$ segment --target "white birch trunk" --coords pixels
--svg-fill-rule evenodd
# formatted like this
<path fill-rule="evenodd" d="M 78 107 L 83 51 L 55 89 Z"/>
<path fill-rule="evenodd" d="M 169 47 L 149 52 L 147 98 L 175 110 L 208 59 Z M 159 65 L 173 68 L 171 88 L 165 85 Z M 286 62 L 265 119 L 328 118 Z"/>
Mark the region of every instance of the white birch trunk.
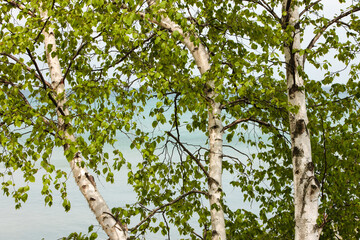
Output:
<path fill-rule="evenodd" d="M 111 215 L 111 211 L 98 191 L 93 177 L 88 173 L 86 168 L 82 168 L 80 164 L 82 160 L 79 152 L 70 163 L 71 168 L 75 179 L 78 186 L 88 203 L 90 208 L 95 215 L 97 220 L 111 240 L 124 240 L 128 239 L 128 234 L 127 227 L 123 225 Z M 67 133 L 62 114 L 59 108 L 61 108 L 63 113 L 67 116 L 69 114 L 68 109 L 64 108 L 64 105 L 66 101 L 65 94 L 65 85 L 62 78 L 62 73 L 60 63 L 57 56 L 52 57 L 51 53 L 56 51 L 56 43 L 53 29 L 49 28 L 43 31 L 47 62 L 50 70 L 50 74 L 52 83 L 52 87 L 59 99 L 56 100 L 58 105 L 58 118 L 59 128 L 64 131 L 65 138 L 75 142 L 75 137 Z M 41 15 L 43 19 L 47 18 L 47 12 L 42 10 Z M 64 151 L 68 149 L 69 145 L 64 145 Z"/>
<path fill-rule="evenodd" d="M 208 120 L 209 142 L 210 151 L 209 158 L 209 173 L 210 179 L 208 179 L 208 189 L 210 206 L 212 231 L 212 240 L 226 240 L 226 233 L 224 213 L 221 203 L 222 199 L 222 169 L 223 147 L 223 135 L 221 117 L 221 104 L 215 101 L 217 95 L 214 90 L 215 86 L 214 81 L 207 81 L 206 95 L 210 100 L 209 115 Z M 201 43 L 196 47 L 188 35 L 184 33 L 180 26 L 173 22 L 167 17 L 162 19 L 159 25 L 171 31 L 172 32 L 177 31 L 184 37 L 183 42 L 191 53 L 201 74 L 203 74 L 210 70 L 209 56 L 205 48 Z"/>
<path fill-rule="evenodd" d="M 301 35 L 300 37 L 299 17 L 298 7 L 289 0 L 283 0 L 283 11 L 288 13 L 284 16 L 283 27 L 285 28 L 289 25 L 294 27 L 293 37 L 293 41 L 289 41 L 284 47 L 286 67 L 286 71 L 288 94 L 288 100 L 291 106 L 298 106 L 298 111 L 289 113 L 291 141 L 292 145 L 292 160 L 293 166 L 294 188 L 295 222 L 295 240 L 318 240 L 322 229 L 317 225 L 316 221 L 318 217 L 318 198 L 320 185 L 314 174 L 314 165 L 312 161 L 310 138 L 310 134 L 307 128 L 308 121 L 305 95 L 304 82 L 299 73 L 299 68 L 303 69 L 304 65 L 303 58 L 299 54 Z"/>

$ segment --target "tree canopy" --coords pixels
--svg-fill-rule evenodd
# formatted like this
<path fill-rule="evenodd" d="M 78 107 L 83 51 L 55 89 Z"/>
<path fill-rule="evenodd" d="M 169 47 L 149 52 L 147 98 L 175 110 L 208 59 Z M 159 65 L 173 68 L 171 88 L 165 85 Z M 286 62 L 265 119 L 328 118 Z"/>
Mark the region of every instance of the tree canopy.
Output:
<path fill-rule="evenodd" d="M 319 196 L 315 201 L 319 204 L 316 225 L 320 230 L 320 239 L 359 239 L 359 148 L 359 98 L 359 42 L 360 38 L 359 3 L 351 1 L 332 1 L 338 10 L 332 17 L 324 11 L 325 1 L 246 0 L 242 1 L 127 1 L 109 0 L 73 1 L 29 1 L 3 0 L 0 5 L 0 127 L 2 192 L 13 199 L 17 209 L 28 199 L 28 192 L 36 178 L 42 178 L 45 205 L 53 205 L 53 190 L 60 191 L 65 211 L 70 211 L 66 188 L 67 172 L 48 161 L 55 147 L 62 147 L 78 185 L 103 228 L 112 240 L 121 235 L 135 239 L 152 232 L 169 237 L 171 230 L 188 239 L 252 239 L 291 239 L 295 237 L 294 199 L 296 159 L 302 153 L 293 142 L 300 131 L 309 137 L 310 161 L 306 162 L 306 176 L 315 183 Z M 109 183 L 122 168 L 128 168 L 127 181 L 137 195 L 136 201 L 96 213 L 103 200 L 97 191 L 94 175 L 103 175 Z M 227 203 L 223 184 L 230 184 L 243 195 L 244 201 L 259 203 L 259 212 L 252 212 L 242 205 L 232 206 Z M 125 134 L 130 140 L 129 148 L 139 150 L 143 159 L 126 159 L 117 147 L 119 134 Z M 306 131 L 297 125 L 292 129 L 291 115 L 298 116 L 304 106 Z M 23 186 L 14 185 L 11 176 L 18 171 L 23 174 Z M 289 88 L 290 74 L 302 80 L 304 84 Z M 294 104 L 291 100 L 295 91 L 303 96 L 303 105 Z M 222 172 L 231 176 L 232 182 L 222 183 Z M 238 142 L 248 147 L 247 153 L 237 147 Z M 81 234 L 73 233 L 69 238 L 86 238 Z M 112 152 L 105 150 L 104 145 L 115 146 Z M 116 233 L 106 230 L 111 225 Z"/>

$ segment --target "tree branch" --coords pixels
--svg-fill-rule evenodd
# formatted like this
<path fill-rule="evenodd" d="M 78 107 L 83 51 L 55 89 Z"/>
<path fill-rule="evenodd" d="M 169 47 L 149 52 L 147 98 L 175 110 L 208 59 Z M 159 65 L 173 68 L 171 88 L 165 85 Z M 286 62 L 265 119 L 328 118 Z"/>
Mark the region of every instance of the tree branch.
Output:
<path fill-rule="evenodd" d="M 267 11 L 280 23 L 281 23 L 281 19 L 273 10 L 264 0 L 243 0 L 245 1 L 255 3 L 260 5 L 261 6 Z"/>
<path fill-rule="evenodd" d="M 222 105 L 221 104 L 221 109 L 224 109 L 228 106 L 236 105 L 236 104 L 244 102 L 244 103 L 248 103 L 248 104 L 250 103 L 249 99 L 245 98 L 240 98 L 242 99 L 238 99 L 231 102 L 226 103 Z"/>
<path fill-rule="evenodd" d="M 341 19 L 347 16 L 360 10 L 360 7 L 356 7 L 352 9 L 341 14 L 337 17 L 333 19 L 320 29 L 320 30 L 316 35 L 311 41 L 307 47 L 306 49 L 307 49 L 311 50 L 314 46 L 317 41 L 322 35 L 326 30 L 328 28 L 333 24 L 340 20 Z M 303 56 L 303 63 L 305 63 L 306 58 L 307 54 L 306 51 Z"/>
<path fill-rule="evenodd" d="M 17 63 L 23 66 L 27 71 L 31 73 L 33 69 L 32 69 L 22 62 L 17 58 L 15 56 L 5 53 L 0 53 L 0 55 L 6 56 L 12 59 L 13 60 Z M 42 81 L 41 76 L 35 73 L 34 72 L 34 76 L 40 80 Z M 49 83 L 45 81 L 46 86 L 49 88 L 51 88 L 51 87 L 50 83 Z"/>
<path fill-rule="evenodd" d="M 29 106 L 29 108 L 34 109 L 31 105 L 30 103 L 23 93 L 19 90 L 18 93 L 25 103 L 25 104 Z M 7 81 L 3 79 L 0 78 L 0 83 L 8 84 L 14 87 L 18 88 L 18 86 L 12 82 L 11 81 Z M 50 121 L 46 117 L 42 116 L 41 117 L 43 120 L 45 124 L 50 125 Z M 54 136 L 56 135 L 47 130 L 44 131 L 46 131 L 52 135 Z"/>
<path fill-rule="evenodd" d="M 173 138 L 183 149 L 197 164 L 202 170 L 207 177 L 208 179 L 212 179 L 211 178 L 209 174 L 206 170 L 204 166 L 201 164 L 200 160 L 193 155 L 179 140 L 179 139 L 174 136 L 174 135 L 169 132 L 166 132 L 169 136 Z"/>
<path fill-rule="evenodd" d="M 65 81 L 66 77 L 70 71 L 71 65 L 72 67 L 73 62 L 78 55 L 79 55 L 81 51 L 89 42 L 85 41 L 84 43 L 80 45 L 80 46 L 74 55 L 71 59 L 68 67 L 67 68 L 63 77 L 62 80 L 63 84 Z M 103 32 L 101 32 L 96 36 L 92 38 L 95 39 L 101 36 Z"/>
<path fill-rule="evenodd" d="M 306 7 L 305 8 L 299 15 L 300 18 L 304 13 L 305 13 L 311 8 L 319 2 L 323 0 L 318 0 L 312 3 Z"/>
<path fill-rule="evenodd" d="M 50 18 L 51 17 L 48 17 L 45 22 L 42 28 L 34 40 L 35 44 L 39 38 L 41 35 L 41 34 L 45 28 Z"/>
<path fill-rule="evenodd" d="M 30 57 L 32 61 L 35 66 L 36 70 L 38 73 L 40 77 L 41 82 L 42 80 L 44 90 L 47 90 L 47 83 L 45 79 L 44 79 L 42 74 L 35 60 L 35 59 L 31 53 L 31 51 L 27 48 L 26 47 L 27 52 Z M 61 114 L 61 115 L 65 116 L 66 115 L 61 107 L 58 106 L 58 104 L 50 92 L 47 93 L 47 94 L 49 98 L 53 103 L 54 104 Z M 50 89 L 52 89 L 51 87 Z"/>
<path fill-rule="evenodd" d="M 43 85 L 43 88 L 46 90 L 49 85 L 51 89 L 51 86 L 44 78 L 40 70 L 34 57 L 31 53 L 31 52 L 27 47 L 26 50 L 34 65 L 37 72 L 38 72 L 39 78 L 41 81 Z"/>
<path fill-rule="evenodd" d="M 225 130 L 226 130 L 238 124 L 243 122 L 247 122 L 250 121 L 251 117 L 247 117 L 249 118 L 238 119 L 234 121 L 226 126 L 223 127 L 222 131 L 225 132 Z"/>
<path fill-rule="evenodd" d="M 230 128 L 240 123 L 245 122 L 251 121 L 254 122 L 259 123 L 257 124 L 263 125 L 269 127 L 273 125 L 270 124 L 260 120 L 254 119 L 251 117 L 247 117 L 249 118 L 238 119 L 234 121 L 228 125 L 224 127 L 223 128 L 222 130 L 223 132 L 229 128 Z"/>
<path fill-rule="evenodd" d="M 5 0 L 5 2 L 6 2 L 15 7 L 16 7 L 21 10 L 27 10 L 29 15 L 34 16 L 35 16 L 34 12 L 30 11 L 32 10 L 25 9 L 27 8 L 23 5 L 20 5 L 22 4 L 16 2 L 12 0 Z"/>
<path fill-rule="evenodd" d="M 163 205 L 158 207 L 155 209 L 148 215 L 142 220 L 134 227 L 128 230 L 130 231 L 134 231 L 139 227 L 145 222 L 147 221 L 153 216 L 160 210 L 177 202 L 181 200 L 187 196 L 193 193 L 197 193 L 206 195 L 208 194 L 202 191 L 197 190 L 193 190 L 188 192 L 184 194 L 183 194 L 172 201 L 167 203 Z"/>

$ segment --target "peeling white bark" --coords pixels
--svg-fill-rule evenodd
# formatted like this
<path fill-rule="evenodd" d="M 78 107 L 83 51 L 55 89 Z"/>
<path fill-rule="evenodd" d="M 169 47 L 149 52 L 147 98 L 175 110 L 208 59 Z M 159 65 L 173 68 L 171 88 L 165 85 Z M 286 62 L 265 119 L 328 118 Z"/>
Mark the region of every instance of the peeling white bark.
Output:
<path fill-rule="evenodd" d="M 88 172 L 86 168 L 81 167 L 82 160 L 79 152 L 70 163 L 74 177 L 78 186 L 88 203 L 90 208 L 95 215 L 97 220 L 111 240 L 124 240 L 128 239 L 128 231 L 126 225 L 124 226 L 111 215 L 111 211 L 103 198 L 98 191 L 93 177 Z M 56 101 L 58 105 L 58 121 L 60 129 L 64 131 L 65 137 L 75 143 L 75 137 L 67 133 L 62 114 L 69 115 L 68 109 L 64 108 L 64 104 L 66 103 L 65 92 L 65 85 L 62 78 L 62 73 L 60 63 L 57 56 L 52 57 L 51 53 L 56 51 L 56 43 L 53 29 L 49 28 L 43 31 L 47 62 L 49 67 L 52 86 L 53 89 L 56 93 L 57 97 Z M 43 19 L 47 18 L 47 12 L 42 10 L 41 15 Z M 64 148 L 65 152 L 69 146 L 65 144 Z M 59 109 L 62 108 L 62 113 Z"/>
<path fill-rule="evenodd" d="M 318 217 L 318 198 L 320 185 L 314 174 L 314 165 L 312 161 L 310 138 L 310 134 L 307 128 L 308 121 L 305 95 L 304 82 L 299 73 L 299 68 L 303 69 L 304 65 L 303 59 L 297 50 L 301 49 L 300 42 L 300 29 L 298 24 L 299 20 L 299 16 L 298 7 L 289 0 L 283 0 L 283 11 L 288 13 L 283 19 L 283 27 L 285 28 L 289 25 L 294 27 L 293 40 L 288 42 L 284 47 L 286 66 L 286 71 L 288 94 L 288 100 L 291 105 L 300 108 L 296 113 L 292 112 L 289 116 L 292 147 L 292 160 L 293 166 L 294 188 L 295 220 L 295 240 L 318 240 L 322 229 L 317 225 L 316 221 Z"/>
<path fill-rule="evenodd" d="M 209 200 L 211 208 L 212 240 L 226 240 L 226 233 L 224 213 L 221 203 L 222 199 L 222 169 L 223 147 L 223 135 L 221 117 L 221 104 L 215 101 L 217 95 L 214 90 L 215 86 L 214 81 L 209 80 L 207 83 L 206 95 L 210 102 L 208 122 L 209 140 L 210 153 L 209 156 L 209 173 L 210 179 L 208 179 L 208 186 Z M 210 70 L 209 58 L 209 54 L 201 43 L 197 46 L 190 40 L 190 36 L 184 33 L 180 26 L 173 22 L 168 17 L 164 17 L 160 22 L 152 21 L 159 25 L 171 31 L 171 32 L 178 31 L 183 38 L 183 42 L 191 53 L 201 74 L 203 74 Z"/>

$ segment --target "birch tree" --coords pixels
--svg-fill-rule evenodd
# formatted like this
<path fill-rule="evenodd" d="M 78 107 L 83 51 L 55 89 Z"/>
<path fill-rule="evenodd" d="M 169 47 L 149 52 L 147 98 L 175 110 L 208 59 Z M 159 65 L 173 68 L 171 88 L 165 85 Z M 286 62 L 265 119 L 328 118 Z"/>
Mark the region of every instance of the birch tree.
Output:
<path fill-rule="evenodd" d="M 9 175 L 20 168 L 24 174 L 25 186 L 12 190 L 11 177 L 2 183 L 4 193 L 13 196 L 18 206 L 26 200 L 30 182 L 35 181 L 35 173 L 44 171 L 42 193 L 48 206 L 53 203 L 51 185 L 61 192 L 65 209 L 69 211 L 70 205 L 66 193 L 65 172 L 48 161 L 54 146 L 61 146 L 71 166 L 76 180 L 103 228 L 111 225 L 118 236 L 113 236 L 110 229 L 107 233 L 111 239 L 130 236 L 136 238 L 151 232 L 170 237 L 172 231 L 189 238 L 212 239 L 280 239 L 315 239 L 321 236 L 327 239 L 337 236 L 356 238 L 359 221 L 354 221 L 358 216 L 358 152 L 358 115 L 359 101 L 357 75 L 360 65 L 352 63 L 359 49 L 356 43 L 359 39 L 358 21 L 355 14 L 359 6 L 355 4 L 331 20 L 313 14 L 322 9 L 321 1 L 310 2 L 276 1 L 100 1 L 66 1 L 46 3 L 40 17 L 40 4 L 34 2 L 2 1 L 1 56 L 1 144 L 4 150 L 2 158 Z M 116 173 L 125 163 L 129 170 L 127 180 L 137 194 L 137 199 L 122 207 L 108 208 L 96 189 L 95 181 L 86 168 L 112 182 Z M 336 49 L 338 60 L 350 66 L 349 81 L 345 84 L 333 84 L 328 92 L 321 88 L 322 84 L 330 84 L 338 75 L 329 70 L 330 62 L 319 63 L 319 58 L 331 48 Z M 116 148 L 111 155 L 103 149 L 105 144 L 116 145 L 118 132 L 124 132 L 132 141 L 130 147 L 141 152 L 143 159 L 125 160 Z M 242 192 L 245 201 L 260 203 L 259 213 L 250 211 L 242 205 L 228 206 L 223 184 L 230 184 Z M 325 72 L 322 81 L 314 81 L 305 70 L 305 60 Z M 301 49 L 302 32 L 309 27 L 315 27 L 315 35 L 306 49 Z M 334 31 L 336 24 L 344 26 L 353 42 L 341 42 Z M 186 139 L 185 134 L 200 134 L 206 137 L 205 144 Z M 254 149 L 245 152 L 228 143 L 241 142 Z M 224 183 L 222 179 L 223 170 L 233 177 L 231 183 Z M 151 126 L 140 127 L 144 122 L 143 118 L 152 120 Z M 99 212 L 94 203 L 94 199 L 103 208 Z M 338 96 L 345 91 L 350 95 L 345 97 Z M 318 195 L 320 195 L 320 205 L 317 211 Z M 295 211 L 292 191 L 294 185 Z M 145 111 L 152 104 L 151 111 Z M 19 129 L 29 129 L 25 133 Z"/>
<path fill-rule="evenodd" d="M 298 107 L 297 113 L 290 113 L 289 119 L 290 123 L 290 133 L 292 144 L 292 158 L 294 181 L 295 228 L 295 239 L 319 239 L 321 231 L 317 224 L 318 212 L 318 198 L 320 190 L 320 184 L 314 174 L 314 164 L 312 160 L 310 137 L 310 133 L 307 127 L 308 123 L 304 86 L 304 82 L 299 71 L 304 68 L 304 60 L 296 50 L 301 48 L 300 43 L 300 36 L 299 13 L 298 6 L 290 1 L 283 1 L 283 12 L 287 12 L 283 20 L 284 28 L 290 27 L 294 29 L 291 40 L 285 44 L 284 50 L 285 54 L 286 73 L 288 92 L 288 96 L 290 105 Z"/>
<path fill-rule="evenodd" d="M 2 36 L 4 40 L 2 44 L 3 67 L 17 69 L 15 77 L 11 78 L 12 71 L 8 72 L 4 68 L 2 73 L 3 101 L 7 103 L 14 101 L 7 109 L 2 106 L 2 126 L 4 130 L 2 136 L 2 146 L 6 148 L 17 149 L 12 152 L 3 154 L 5 165 L 9 170 L 7 174 L 12 175 L 11 167 L 13 170 L 26 165 L 28 169 L 24 173 L 25 182 L 35 182 L 34 174 L 40 169 L 34 163 L 42 156 L 41 167 L 51 174 L 54 170 L 54 165 L 49 163 L 49 154 L 54 146 L 62 145 L 69 162 L 76 182 L 99 223 L 110 239 L 128 239 L 127 227 L 112 215 L 111 211 L 97 189 L 94 177 L 86 169 L 82 154 L 87 155 L 87 150 L 79 151 L 78 142 L 75 137 L 70 116 L 65 85 L 67 75 L 72 62 L 65 72 L 61 66 L 56 40 L 56 33 L 53 27 L 52 18 L 48 13 L 54 7 L 53 3 L 32 3 L 25 5 L 15 1 L 5 1 L 2 6 L 3 10 L 17 9 L 15 13 L 21 21 L 22 17 L 27 20 L 24 27 L 20 26 L 14 27 L 10 14 L 3 17 L 9 22 L 2 27 Z M 36 47 L 42 45 L 44 49 L 44 59 L 47 63 L 50 82 L 48 82 L 39 67 L 36 51 L 41 51 Z M 42 194 L 46 195 L 45 203 L 52 205 L 52 196 L 49 188 L 51 176 L 43 175 L 44 186 Z M 31 133 L 24 147 L 19 141 L 22 133 L 12 133 L 11 128 L 19 128 L 30 129 Z M 16 201 L 26 201 L 28 186 L 20 188 L 12 193 Z M 63 205 L 66 211 L 70 210 L 70 204 L 66 196 L 66 186 L 63 181 L 61 190 L 64 201 Z M 57 169 L 55 184 L 56 189 L 60 188 L 61 179 L 66 173 Z M 33 104 L 27 99 L 36 94 L 40 91 L 40 98 L 36 99 L 41 103 Z M 17 107 L 23 109 L 19 115 L 14 118 L 9 118 L 9 113 L 17 111 Z M 25 63 L 23 58 L 14 57 L 13 53 L 27 55 L 30 62 Z M 3 184 L 3 189 L 6 194 L 10 195 L 8 187 L 13 182 L 9 181 Z M 87 43 L 82 42 L 71 61 L 75 59 L 81 50 Z M 56 111 L 57 121 L 52 118 L 52 109 Z M 43 27 L 30 29 L 30 34 L 27 28 L 38 25 Z M 19 37 L 18 45 L 14 45 L 14 38 Z M 37 151 L 35 150 L 31 139 L 35 139 Z M 30 91 L 29 97 L 25 95 L 22 90 Z M 46 144 L 38 142 L 45 138 Z M 23 33 L 30 37 L 29 39 L 24 38 Z M 42 39 L 43 45 L 39 43 Z M 50 140 L 52 134 L 54 139 Z M 34 8 L 39 10 L 29 10 Z M 45 113 L 41 108 L 45 108 Z M 28 159 L 29 154 L 32 158 Z"/>
<path fill-rule="evenodd" d="M 318 207 L 319 201 L 323 203 L 326 190 L 324 186 L 325 175 L 330 174 L 327 167 L 323 168 L 316 177 L 313 158 L 317 159 L 319 165 L 327 166 L 327 155 L 337 155 L 325 145 L 327 141 L 324 132 L 322 137 L 324 145 L 320 147 L 324 153 L 318 151 L 312 154 L 312 148 L 319 149 L 319 142 L 312 140 L 311 134 L 313 130 L 318 136 L 321 126 L 315 124 L 316 120 L 312 117 L 313 122 L 309 123 L 305 88 L 310 88 L 312 93 L 307 95 L 316 98 L 324 93 L 328 98 L 327 102 L 315 106 L 331 105 L 332 97 L 321 88 L 322 85 L 310 80 L 315 76 L 308 76 L 305 67 L 306 60 L 321 71 L 326 70 L 322 84 L 331 84 L 335 77 L 339 76 L 339 72 L 335 73 L 328 70 L 332 64 L 325 60 L 321 65 L 317 60 L 329 52 L 330 48 L 340 52 L 336 55 L 338 61 L 348 66 L 354 57 L 353 53 L 359 51 L 352 41 L 344 41 L 349 46 L 350 52 L 345 50 L 337 35 L 335 24 L 348 26 L 345 39 L 351 36 L 358 36 L 358 30 L 353 27 L 357 19 L 354 14 L 359 11 L 359 5 L 353 3 L 348 9 L 341 11 L 332 19 L 312 15 L 312 13 L 324 9 L 320 1 L 309 2 L 287 1 L 282 1 L 282 14 L 278 14 L 275 9 L 276 1 L 264 2 L 248 1 L 250 6 L 256 6 L 267 11 L 268 19 L 272 19 L 275 25 L 283 27 L 282 36 L 277 35 L 284 45 L 284 50 L 288 100 L 290 107 L 296 107 L 289 114 L 292 157 L 292 164 L 294 180 L 295 230 L 295 239 L 319 239 L 325 225 L 331 231 L 332 227 L 325 223 L 329 223 L 326 207 L 322 211 L 324 215 L 319 218 L 319 211 Z M 330 116 L 319 113 L 324 109 L 315 109 L 312 104 L 311 114 L 321 114 L 322 131 L 326 131 L 323 126 L 325 120 L 332 126 L 336 120 L 326 120 Z M 308 27 L 315 27 L 314 33 L 306 48 L 302 49 L 301 44 L 304 40 Z M 357 101 L 350 96 L 337 101 L 345 101 L 350 100 L 352 106 Z M 350 74 L 347 86 L 352 85 L 356 76 Z M 321 37 L 325 37 L 325 43 L 318 43 Z M 358 69 L 358 65 L 353 63 L 352 70 Z M 339 84 L 334 84 L 330 91 L 337 88 Z M 349 58 L 345 60 L 342 56 L 344 52 Z M 350 19 L 348 23 L 344 23 L 343 19 Z M 331 40 L 334 36 L 336 44 Z M 308 98 L 308 102 L 316 101 Z M 316 50 L 316 44 L 321 45 Z M 317 180 L 322 174 L 322 180 Z M 321 191 L 321 199 L 318 198 Z M 351 129 L 356 131 L 357 127 Z M 313 138 L 319 140 L 317 136 Z M 308 80 L 307 84 L 304 79 Z"/>

